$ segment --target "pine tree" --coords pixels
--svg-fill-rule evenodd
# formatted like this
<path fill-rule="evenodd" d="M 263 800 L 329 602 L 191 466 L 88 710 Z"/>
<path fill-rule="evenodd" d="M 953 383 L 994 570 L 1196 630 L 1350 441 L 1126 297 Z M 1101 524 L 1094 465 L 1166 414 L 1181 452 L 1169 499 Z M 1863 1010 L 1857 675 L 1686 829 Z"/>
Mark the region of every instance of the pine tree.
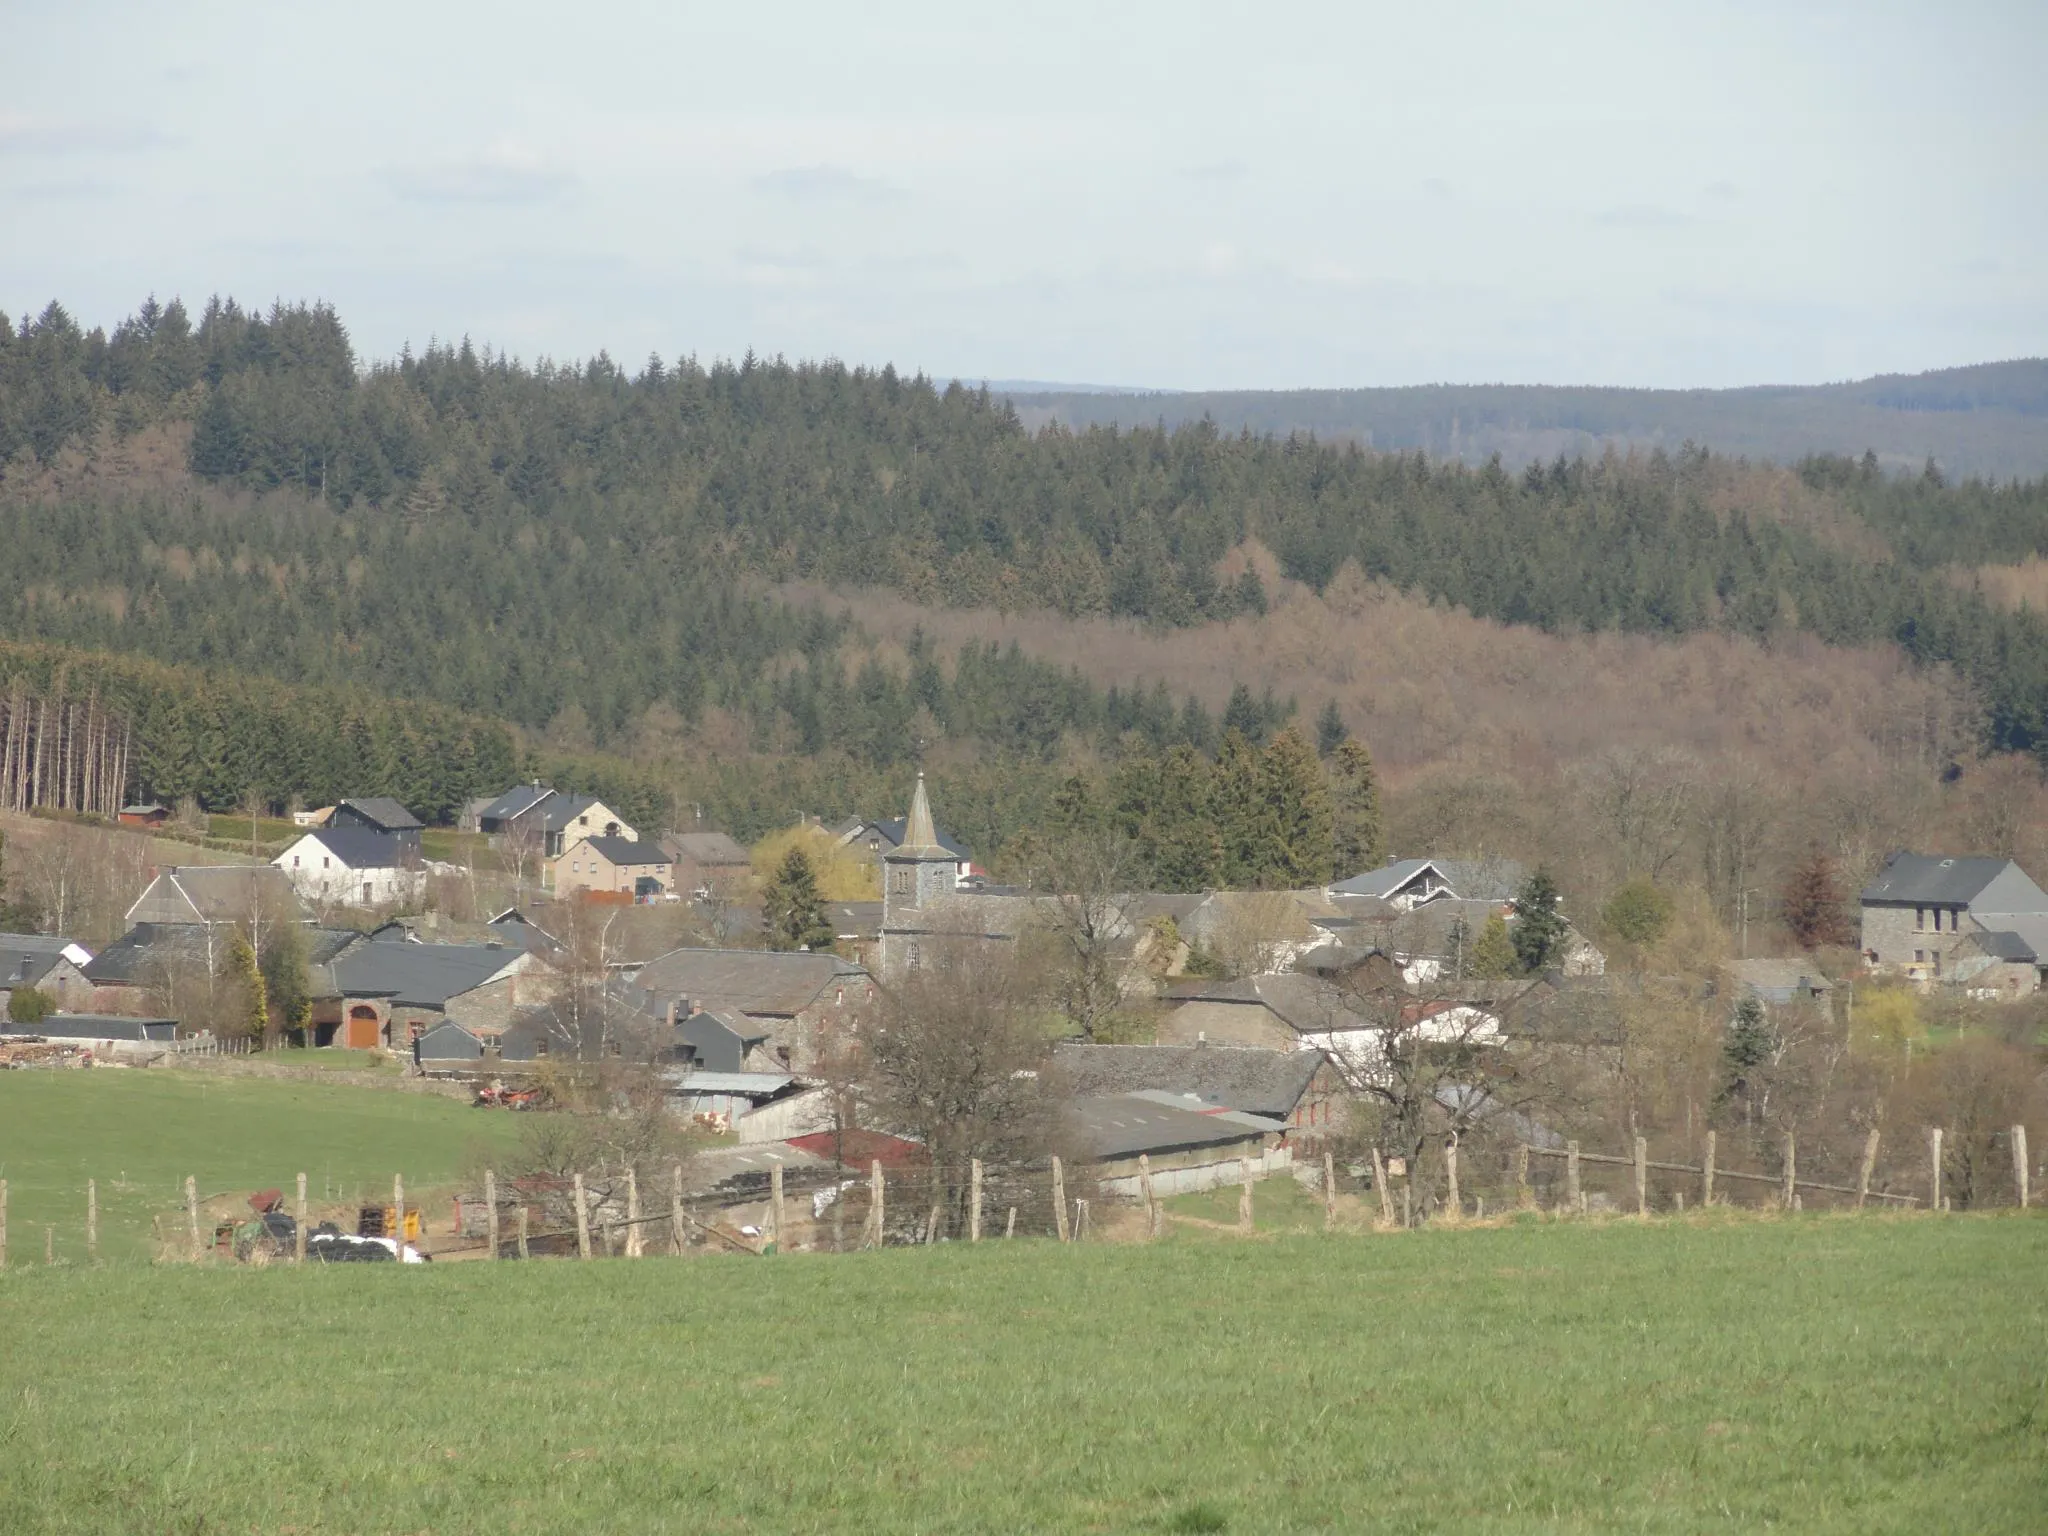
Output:
<path fill-rule="evenodd" d="M 243 433 L 224 389 L 217 385 L 208 391 L 205 401 L 196 418 L 188 452 L 191 472 L 202 477 L 219 478 L 237 475 L 246 467 Z"/>
<path fill-rule="evenodd" d="M 1265 873 L 1267 883 L 1289 887 L 1320 886 L 1330 879 L 1334 839 L 1334 816 L 1328 784 L 1314 752 L 1298 731 L 1290 726 L 1277 733 L 1262 755 L 1261 768 L 1265 799 L 1274 820 L 1275 849 L 1272 863 Z"/>
<path fill-rule="evenodd" d="M 1181 744 L 1170 748 L 1160 762 L 1157 804 L 1141 844 L 1152 865 L 1154 879 L 1161 890 L 1196 893 L 1216 886 L 1223 863 L 1223 849 L 1214 807 L 1213 770 L 1207 758 L 1192 746 Z"/>
<path fill-rule="evenodd" d="M 835 940 L 835 929 L 826 916 L 812 863 L 801 848 L 792 846 L 785 855 L 776 873 L 763 890 L 763 914 L 769 933 L 769 948 L 782 951 L 829 951 Z"/>
<path fill-rule="evenodd" d="M 1328 758 L 1349 738 L 1349 732 L 1338 706 L 1334 699 L 1327 702 L 1316 722 L 1316 744 L 1319 757 Z"/>
<path fill-rule="evenodd" d="M 1517 919 L 1511 934 L 1518 967 L 1523 974 L 1534 975 L 1547 969 L 1561 959 L 1568 927 L 1558 906 L 1558 891 L 1551 877 L 1540 866 L 1527 880 L 1515 899 Z"/>
<path fill-rule="evenodd" d="M 1226 706 L 1222 724 L 1226 735 L 1234 729 L 1255 747 L 1265 742 L 1268 720 L 1267 715 L 1247 685 L 1240 682 L 1234 687 Z"/>
<path fill-rule="evenodd" d="M 1761 1001 L 1753 995 L 1748 995 L 1738 1005 L 1723 1048 L 1723 1081 L 1719 1097 L 1724 1101 L 1739 1097 L 1744 1100 L 1746 1109 L 1753 1109 L 1753 1080 L 1758 1069 L 1767 1063 L 1776 1049 L 1777 1041 Z"/>
<path fill-rule="evenodd" d="M 1346 739 L 1337 747 L 1330 770 L 1334 818 L 1334 863 L 1339 878 L 1378 868 L 1384 859 L 1384 831 L 1378 797 L 1376 773 L 1368 748 L 1355 739 Z"/>
<path fill-rule="evenodd" d="M 1471 950 L 1466 969 L 1473 978 L 1485 980 L 1501 980 L 1515 975 L 1519 968 L 1519 960 L 1506 921 L 1497 911 L 1489 916 Z"/>
<path fill-rule="evenodd" d="M 1240 889 L 1260 887 L 1276 861 L 1279 822 L 1267 800 L 1260 753 L 1240 731 L 1227 731 L 1214 769 L 1212 804 L 1221 854 L 1219 877 L 1226 888 Z"/>
<path fill-rule="evenodd" d="M 1857 939 L 1840 891 L 1835 863 L 1816 842 L 1789 876 L 1781 901 L 1783 922 L 1801 948 L 1810 952 L 1820 948 L 1852 945 Z"/>

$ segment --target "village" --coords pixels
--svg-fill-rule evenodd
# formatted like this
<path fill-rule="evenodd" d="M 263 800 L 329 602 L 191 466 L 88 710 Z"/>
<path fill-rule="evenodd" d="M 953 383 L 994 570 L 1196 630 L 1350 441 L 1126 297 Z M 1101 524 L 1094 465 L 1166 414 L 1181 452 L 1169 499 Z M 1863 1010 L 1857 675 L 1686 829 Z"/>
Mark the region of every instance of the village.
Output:
<path fill-rule="evenodd" d="M 1612 966 L 1541 876 L 1505 859 L 1405 856 L 1308 890 L 1162 893 L 1122 889 L 1115 858 L 1067 859 L 1044 889 L 996 883 L 941 823 L 920 773 L 903 816 L 793 828 L 772 871 L 725 832 L 637 829 L 595 797 L 525 783 L 465 808 L 463 831 L 493 856 L 494 881 L 423 853 L 423 824 L 394 799 L 364 796 L 296 815 L 280 850 L 263 861 L 145 867 L 117 940 L 95 947 L 62 933 L 0 933 L 0 1061 L 152 1067 L 229 1054 L 351 1056 L 490 1106 L 543 1107 L 597 1084 L 600 1115 L 647 1104 L 691 1149 L 674 1163 L 672 1243 L 830 1248 L 863 1243 L 979 1236 L 998 1216 L 1063 1236 L 1160 1199 L 1235 1186 L 1286 1177 L 1330 1205 L 1344 1189 L 1400 1224 L 1485 1214 L 1486 1197 L 1531 1199 L 1529 1157 L 1547 1197 L 1584 1203 L 1578 1147 L 1613 1124 L 1601 1084 L 1624 1078 L 1645 1017 L 1679 1006 L 1723 1032 L 1723 1109 L 1740 1107 L 1757 1149 L 1783 1138 L 1782 1192 L 1793 1201 L 1793 1119 L 1831 1116 L 1799 1163 L 1843 1191 L 1859 1155 L 1862 1198 L 1928 1199 L 1922 1153 L 1877 1165 L 1877 1132 L 1844 1084 L 1833 1105 L 1797 1103 L 1798 1074 L 1770 1075 L 1807 1040 L 1848 1036 L 1861 987 L 1866 1021 L 1902 995 L 1994 1008 L 2025 1003 L 2048 981 L 2048 895 L 2013 861 L 1894 852 L 1857 899 L 1853 947 L 1730 961 L 1704 985 Z M 572 1173 L 459 1200 L 449 1233 L 511 1250 L 511 1209 L 589 1250 L 591 1221 L 638 1253 L 643 1157 Z M 1637 1164 L 1637 1199 L 1647 1202 L 1645 1126 L 1630 1109 L 1628 1134 L 1604 1138 Z M 139 833 L 162 828 L 170 810 L 134 804 L 118 820 Z M 1682 1149 L 1693 1160 L 1711 1106 L 1687 1104 Z M 1002 1074 L 1033 1081 L 1033 1103 L 1003 1100 Z M 989 1041 L 1020 1028 L 1025 1043 L 1011 1064 Z M 903 1185 L 895 1225 L 885 1219 L 885 1178 Z M 271 983 L 250 1017 L 247 979 Z M 963 1039 L 987 1059 L 959 1067 Z M 484 898 L 463 912 L 451 888 Z"/>

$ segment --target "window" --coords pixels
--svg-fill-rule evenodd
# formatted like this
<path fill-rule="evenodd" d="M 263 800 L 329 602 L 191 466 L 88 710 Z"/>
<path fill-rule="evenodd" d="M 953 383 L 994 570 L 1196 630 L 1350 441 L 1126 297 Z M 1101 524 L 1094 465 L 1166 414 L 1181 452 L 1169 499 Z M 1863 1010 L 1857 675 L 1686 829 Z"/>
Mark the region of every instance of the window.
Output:
<path fill-rule="evenodd" d="M 1914 951 L 1914 964 L 1923 966 L 1926 962 L 1927 952 L 1921 948 Z"/>
<path fill-rule="evenodd" d="M 1915 931 L 1926 931 L 1927 925 L 1927 915 L 1925 907 L 1915 907 Z"/>
<path fill-rule="evenodd" d="M 292 864 L 294 869 L 300 868 L 301 863 L 300 856 L 294 854 Z"/>
<path fill-rule="evenodd" d="M 549 1054 L 549 1042 L 545 1036 L 536 1037 L 534 1044 L 534 1052 L 537 1057 L 543 1057 Z"/>

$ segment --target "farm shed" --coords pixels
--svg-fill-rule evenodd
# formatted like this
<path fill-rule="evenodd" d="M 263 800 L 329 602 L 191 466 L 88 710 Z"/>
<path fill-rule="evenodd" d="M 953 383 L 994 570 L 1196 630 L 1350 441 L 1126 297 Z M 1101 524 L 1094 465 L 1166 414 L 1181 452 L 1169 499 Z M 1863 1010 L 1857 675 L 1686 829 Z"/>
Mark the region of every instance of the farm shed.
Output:
<path fill-rule="evenodd" d="M 414 1061 L 422 1067 L 457 1066 L 480 1061 L 486 1053 L 481 1039 L 457 1023 L 445 1021 L 428 1029 L 413 1042 Z"/>
<path fill-rule="evenodd" d="M 1233 1111 L 1209 1113 L 1156 1101 L 1149 1093 L 1075 1099 L 1069 1108 L 1081 1139 L 1095 1157 L 1099 1181 L 1105 1190 L 1128 1198 L 1140 1197 L 1139 1156 L 1148 1158 L 1155 1193 L 1161 1196 L 1205 1190 L 1241 1182 L 1243 1159 L 1252 1158 L 1254 1177 L 1292 1170 L 1292 1151 L 1279 1144 L 1280 1121 Z"/>

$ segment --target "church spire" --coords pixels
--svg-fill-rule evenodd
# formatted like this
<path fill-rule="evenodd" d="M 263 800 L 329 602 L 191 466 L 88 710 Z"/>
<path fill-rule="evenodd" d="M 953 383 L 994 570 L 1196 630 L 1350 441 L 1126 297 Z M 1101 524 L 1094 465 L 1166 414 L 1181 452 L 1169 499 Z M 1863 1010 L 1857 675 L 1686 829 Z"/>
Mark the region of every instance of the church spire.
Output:
<path fill-rule="evenodd" d="M 920 769 L 900 851 L 940 851 L 940 846 L 932 816 L 923 773 Z"/>

